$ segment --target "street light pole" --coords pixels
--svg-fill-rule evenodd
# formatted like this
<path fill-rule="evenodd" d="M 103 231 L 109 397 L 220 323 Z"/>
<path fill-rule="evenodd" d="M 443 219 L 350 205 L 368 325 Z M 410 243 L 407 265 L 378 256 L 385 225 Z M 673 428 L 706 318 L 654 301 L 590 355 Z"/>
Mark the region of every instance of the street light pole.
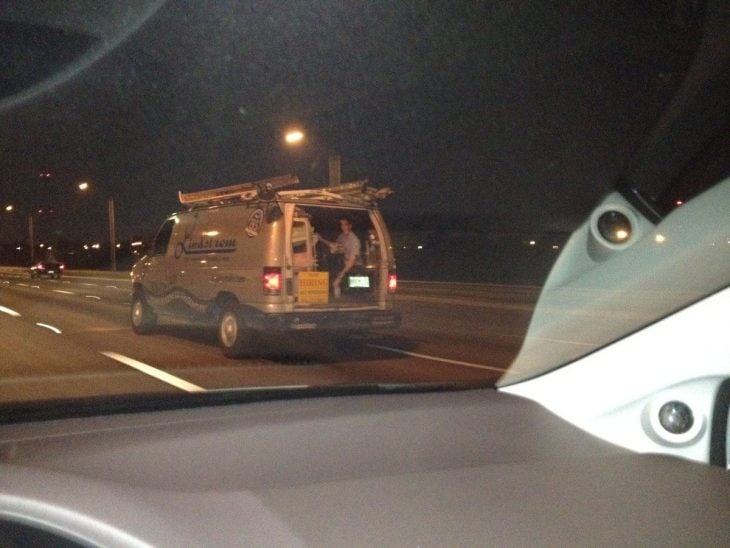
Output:
<path fill-rule="evenodd" d="M 35 255 L 34 254 L 34 227 L 33 216 L 31 213 L 28 217 L 28 231 L 30 254 L 30 260 L 31 264 L 35 262 L 34 259 Z"/>
<path fill-rule="evenodd" d="M 108 203 L 108 216 L 109 222 L 110 246 L 111 270 L 115 272 L 117 270 L 116 265 L 116 239 L 115 216 L 114 198 L 109 196 Z"/>
<path fill-rule="evenodd" d="M 110 251 L 110 264 L 112 272 L 117 270 L 116 257 L 116 234 L 115 211 L 114 196 L 109 196 L 107 205 L 108 217 L 109 237 Z M 82 192 L 86 192 L 90 190 L 90 185 L 88 181 L 82 181 L 77 184 L 77 188 Z"/>
<path fill-rule="evenodd" d="M 341 158 L 339 154 L 329 154 L 329 186 L 332 187 L 339 186 L 341 183 Z"/>
<path fill-rule="evenodd" d="M 331 151 L 328 155 L 328 167 L 329 179 L 328 183 L 330 187 L 340 186 L 342 178 L 341 173 L 341 158 L 340 154 Z M 289 146 L 297 146 L 301 145 L 305 138 L 304 132 L 300 129 L 292 128 L 285 132 L 284 139 Z"/>

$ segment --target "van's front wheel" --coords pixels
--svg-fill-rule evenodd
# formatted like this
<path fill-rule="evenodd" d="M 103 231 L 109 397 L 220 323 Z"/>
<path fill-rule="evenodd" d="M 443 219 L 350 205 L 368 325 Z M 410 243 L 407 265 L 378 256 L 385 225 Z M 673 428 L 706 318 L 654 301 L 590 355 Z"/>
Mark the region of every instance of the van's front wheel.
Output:
<path fill-rule="evenodd" d="M 234 302 L 228 302 L 223 308 L 219 317 L 218 326 L 218 339 L 224 355 L 231 358 L 236 358 L 241 357 L 246 349 L 250 344 L 251 339 L 250 332 L 246 327 L 242 319 L 238 305 Z"/>

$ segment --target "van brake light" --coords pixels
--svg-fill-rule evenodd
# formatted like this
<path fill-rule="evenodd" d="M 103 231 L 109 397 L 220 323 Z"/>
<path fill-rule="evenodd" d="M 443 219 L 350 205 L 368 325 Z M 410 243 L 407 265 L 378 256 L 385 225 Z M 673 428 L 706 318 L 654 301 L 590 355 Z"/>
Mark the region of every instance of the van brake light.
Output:
<path fill-rule="evenodd" d="M 395 272 L 390 272 L 388 276 L 388 292 L 391 293 L 395 293 L 397 289 L 397 276 Z"/>
<path fill-rule="evenodd" d="M 280 295 L 282 286 L 282 275 L 280 267 L 264 267 L 263 272 L 263 287 L 264 295 Z"/>

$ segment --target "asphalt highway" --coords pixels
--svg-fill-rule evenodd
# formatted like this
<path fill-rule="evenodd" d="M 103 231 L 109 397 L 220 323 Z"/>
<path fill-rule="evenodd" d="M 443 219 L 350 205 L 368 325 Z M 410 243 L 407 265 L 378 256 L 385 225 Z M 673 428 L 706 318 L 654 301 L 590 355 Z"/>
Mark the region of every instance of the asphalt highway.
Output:
<path fill-rule="evenodd" d="M 496 381 L 515 357 L 525 333 L 538 291 L 535 287 L 421 282 L 403 282 L 397 303 L 404 316 L 400 329 L 372 333 L 365 339 L 327 337 L 311 333 L 279 340 L 263 337 L 247 357 L 236 360 L 225 358 L 217 347 L 215 328 L 198 327 L 181 321 L 163 321 L 153 335 L 134 335 L 129 324 L 130 280 L 122 274 L 69 274 L 60 280 L 32 280 L 23 270 L 1 269 L 0 274 L 0 330 L 3 342 L 0 354 L 0 402 L 72 398 L 112 394 L 195 392 L 245 388 L 320 386 L 372 383 L 381 384 Z"/>

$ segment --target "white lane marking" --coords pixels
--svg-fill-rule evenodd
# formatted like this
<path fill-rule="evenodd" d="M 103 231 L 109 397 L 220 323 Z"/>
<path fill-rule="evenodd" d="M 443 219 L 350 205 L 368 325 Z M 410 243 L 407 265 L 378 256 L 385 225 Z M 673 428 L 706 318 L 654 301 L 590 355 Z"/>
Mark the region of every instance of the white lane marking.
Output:
<path fill-rule="evenodd" d="M 477 364 L 433 356 L 406 351 L 399 349 L 378 345 L 367 344 L 368 347 L 376 348 L 414 357 L 435 361 L 453 364 L 468 367 L 495 371 L 504 372 L 508 369 Z"/>
<path fill-rule="evenodd" d="M 21 314 L 11 309 L 0 305 L 0 312 L 7 314 L 14 317 L 19 317 L 22 315 Z"/>
<path fill-rule="evenodd" d="M 28 287 L 28 284 L 24 283 L 17 283 L 16 285 L 24 287 Z"/>
<path fill-rule="evenodd" d="M 93 295 L 85 295 L 85 298 L 89 298 L 94 299 L 101 300 L 101 297 Z"/>
<path fill-rule="evenodd" d="M 247 386 L 231 388 L 225 388 L 209 389 L 205 392 L 248 392 L 255 391 L 278 390 L 289 390 L 308 389 L 312 387 L 312 385 L 272 385 L 270 386 Z"/>
<path fill-rule="evenodd" d="M 74 295 L 75 295 L 75 293 L 70 291 L 54 289 L 51 291 L 63 294 Z"/>
<path fill-rule="evenodd" d="M 80 283 L 80 285 L 87 286 L 93 286 L 95 287 L 99 285 L 100 284 L 94 283 Z"/>
<path fill-rule="evenodd" d="M 153 377 L 161 381 L 169 384 L 184 391 L 192 393 L 197 392 L 206 392 L 206 389 L 186 381 L 168 373 L 138 361 L 123 355 L 108 351 L 103 351 L 102 354 L 108 357 Z"/>
<path fill-rule="evenodd" d="M 129 331 L 129 327 L 92 327 L 78 330 L 76 331 L 82 333 L 87 332 L 114 332 Z"/>
<path fill-rule="evenodd" d="M 531 336 L 530 338 L 531 340 L 551 342 L 581 346 L 588 347 L 594 347 L 598 345 L 598 343 L 595 343 L 583 341 L 577 341 L 562 339 L 551 338 L 543 337 Z M 494 333 L 495 336 L 510 338 L 524 339 L 527 337 L 523 334 L 499 333 Z"/>
<path fill-rule="evenodd" d="M 50 330 L 57 334 L 62 334 L 61 330 L 51 325 L 39 322 L 37 322 L 36 325 Z"/>
<path fill-rule="evenodd" d="M 103 287 L 108 288 L 118 289 L 118 287 L 114 285 L 107 285 Z"/>
<path fill-rule="evenodd" d="M 425 304 L 434 304 L 453 305 L 474 307 L 529 311 L 533 310 L 535 306 L 531 304 L 525 304 L 489 301 L 481 300 L 477 298 L 470 300 L 466 298 L 442 297 L 402 295 L 398 295 L 398 300 L 404 302 L 411 302 Z"/>
<path fill-rule="evenodd" d="M 61 283 L 66 284 L 71 284 L 71 282 L 69 281 L 64 281 Z"/>
<path fill-rule="evenodd" d="M 40 289 L 40 286 L 38 285 L 32 285 L 29 287 L 33 288 Z"/>

